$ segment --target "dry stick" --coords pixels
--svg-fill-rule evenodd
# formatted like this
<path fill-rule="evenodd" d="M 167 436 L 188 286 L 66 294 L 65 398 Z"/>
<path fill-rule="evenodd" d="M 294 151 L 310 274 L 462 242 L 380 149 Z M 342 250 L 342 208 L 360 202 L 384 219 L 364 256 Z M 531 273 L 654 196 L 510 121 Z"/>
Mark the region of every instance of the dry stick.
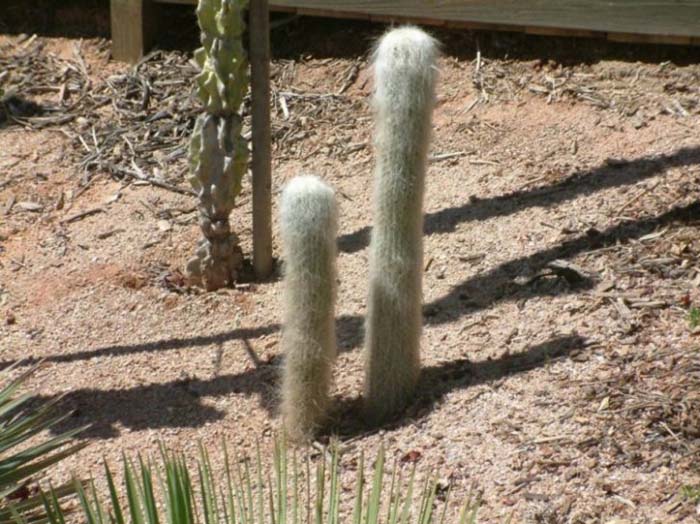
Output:
<path fill-rule="evenodd" d="M 92 215 L 104 212 L 105 210 L 100 207 L 99 208 L 95 208 L 84 211 L 74 215 L 61 221 L 62 224 L 72 223 Z"/>
<path fill-rule="evenodd" d="M 642 190 L 627 201 L 617 210 L 618 216 L 628 207 L 632 204 L 638 200 L 643 196 L 657 187 L 660 183 L 660 180 L 654 184 Z"/>
<path fill-rule="evenodd" d="M 115 166 L 115 171 L 120 174 L 125 175 L 137 180 L 149 183 L 149 184 L 181 194 L 191 196 L 197 196 L 196 192 L 190 189 L 182 188 L 166 182 L 160 181 L 152 177 L 147 176 L 132 160 L 133 171 L 126 170 Z"/>
<path fill-rule="evenodd" d="M 270 118 L 270 77 L 269 20 L 268 0 L 251 0 L 249 13 L 250 57 L 251 70 L 252 122 L 252 138 L 253 146 L 251 167 L 253 179 L 253 265 L 256 276 L 259 280 L 268 277 L 272 271 L 271 193 L 271 141 Z"/>
<path fill-rule="evenodd" d="M 458 152 L 440 153 L 431 155 L 428 160 L 431 162 L 437 162 L 450 159 L 467 155 L 469 153 L 466 151 L 456 151 Z"/>

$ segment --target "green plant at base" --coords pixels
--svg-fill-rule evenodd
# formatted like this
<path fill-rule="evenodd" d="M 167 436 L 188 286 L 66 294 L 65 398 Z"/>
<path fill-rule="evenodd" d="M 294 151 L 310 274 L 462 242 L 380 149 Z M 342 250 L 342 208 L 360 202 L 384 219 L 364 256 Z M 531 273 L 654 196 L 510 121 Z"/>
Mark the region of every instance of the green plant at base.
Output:
<path fill-rule="evenodd" d="M 681 487 L 681 496 L 685 499 L 690 501 L 695 504 L 700 503 L 700 485 L 685 485 Z"/>
<path fill-rule="evenodd" d="M 5 383 L 0 390 L 0 524 L 13 522 L 32 523 L 41 523 L 47 519 L 45 504 L 49 498 L 53 507 L 59 507 L 59 500 L 75 493 L 76 486 L 71 482 L 52 489 L 48 496 L 41 490 L 47 487 L 38 485 L 42 476 L 54 465 L 83 448 L 86 443 L 73 443 L 73 437 L 85 428 L 80 428 L 62 433 L 35 443 L 26 444 L 44 431 L 57 425 L 69 415 L 56 416 L 53 409 L 60 398 L 36 407 L 31 405 L 33 398 L 31 394 L 19 394 L 19 389 L 38 368 L 33 367 L 12 380 L 6 378 L 15 370 L 11 368 L 2 372 Z"/>
<path fill-rule="evenodd" d="M 244 259 L 236 236 L 231 230 L 229 217 L 241 188 L 242 179 L 247 170 L 248 160 L 248 145 L 242 134 L 243 121 L 239 110 L 249 85 L 248 63 L 242 40 L 244 28 L 243 11 L 247 5 L 247 0 L 199 0 L 197 11 L 202 47 L 195 52 L 195 59 L 201 69 L 196 78 L 198 95 L 206 112 L 198 117 L 190 143 L 189 158 L 191 173 L 189 180 L 199 199 L 199 222 L 204 237 L 197 247 L 195 257 L 188 262 L 187 271 L 192 281 L 210 290 L 229 286 L 237 280 Z"/>
<path fill-rule="evenodd" d="M 127 458 L 123 459 L 124 493 L 119 491 L 110 468 L 105 464 L 105 472 L 109 493 L 109 502 L 105 503 L 94 487 L 78 489 L 86 524 L 159 524 L 163 522 L 170 524 L 340 524 L 422 524 L 445 523 L 474 524 L 479 502 L 471 499 L 462 507 L 459 518 L 450 519 L 447 508 L 448 500 L 440 502 L 437 496 L 437 482 L 429 479 L 417 490 L 414 468 L 406 479 L 394 466 L 388 492 L 385 477 L 385 454 L 382 447 L 377 455 L 371 481 L 364 478 L 364 456 L 359 456 L 353 499 L 345 501 L 342 494 L 348 491 L 341 483 L 341 455 L 336 447 L 321 456 L 321 461 L 314 467 L 308 457 L 304 462 L 295 455 L 290 456 L 284 441 L 276 441 L 274 449 L 272 471 L 265 470 L 259 447 L 255 460 L 231 460 L 224 445 L 225 468 L 221 481 L 216 481 L 208 452 L 201 446 L 196 468 L 191 469 L 183 455 L 161 448 L 160 467 L 140 458 L 135 462 Z M 49 503 L 51 524 L 63 524 L 62 511 Z"/>
<path fill-rule="evenodd" d="M 688 320 L 689 318 L 689 324 L 691 329 L 695 329 L 700 323 L 700 308 L 695 307 L 691 307 L 689 311 Z"/>

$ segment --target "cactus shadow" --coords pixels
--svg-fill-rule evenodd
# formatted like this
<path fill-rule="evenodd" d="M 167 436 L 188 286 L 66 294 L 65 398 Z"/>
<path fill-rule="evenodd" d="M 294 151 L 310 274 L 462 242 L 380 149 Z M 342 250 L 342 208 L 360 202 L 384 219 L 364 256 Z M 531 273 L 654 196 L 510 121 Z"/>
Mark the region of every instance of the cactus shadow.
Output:
<path fill-rule="evenodd" d="M 700 164 L 700 146 L 682 148 L 670 154 L 649 156 L 628 160 L 610 161 L 593 169 L 577 172 L 553 184 L 514 191 L 506 194 L 484 199 L 472 198 L 465 204 L 426 214 L 424 222 L 424 233 L 428 235 L 454 232 L 460 224 L 472 221 L 479 221 L 512 214 L 533 207 L 548 208 L 574 199 L 580 196 L 587 196 L 606 189 L 631 185 L 663 173 L 672 168 Z M 352 253 L 360 251 L 368 246 L 372 229 L 368 226 L 351 233 L 338 237 L 338 247 L 341 252 Z"/>
<path fill-rule="evenodd" d="M 87 429 L 80 434 L 82 438 L 106 439 L 116 437 L 123 431 L 139 431 L 149 429 L 176 428 L 193 428 L 224 419 L 228 411 L 219 409 L 204 401 L 235 394 L 247 396 L 257 395 L 263 408 L 272 413 L 276 412 L 277 402 L 275 385 L 278 374 L 276 361 L 260 363 L 253 369 L 237 374 L 220 375 L 211 379 L 185 378 L 165 383 L 154 383 L 121 390 L 103 390 L 88 388 L 71 391 L 59 397 L 57 405 L 58 412 L 73 413 L 51 429 L 53 434 L 88 425 Z M 52 396 L 39 396 L 36 401 L 43 402 L 57 400 Z"/>
<path fill-rule="evenodd" d="M 590 345 L 585 338 L 575 334 L 554 338 L 516 354 L 505 354 L 498 358 L 477 362 L 464 358 L 423 368 L 416 390 L 420 392 L 403 412 L 393 419 L 380 423 L 369 422 L 363 414 L 362 399 L 358 397 L 350 399 L 336 399 L 336 404 L 332 420 L 321 437 L 327 438 L 333 436 L 344 440 L 368 435 L 378 431 L 395 429 L 415 423 L 426 417 L 443 399 L 450 392 L 489 383 L 545 366 L 554 360 L 565 359 L 585 351 Z"/>

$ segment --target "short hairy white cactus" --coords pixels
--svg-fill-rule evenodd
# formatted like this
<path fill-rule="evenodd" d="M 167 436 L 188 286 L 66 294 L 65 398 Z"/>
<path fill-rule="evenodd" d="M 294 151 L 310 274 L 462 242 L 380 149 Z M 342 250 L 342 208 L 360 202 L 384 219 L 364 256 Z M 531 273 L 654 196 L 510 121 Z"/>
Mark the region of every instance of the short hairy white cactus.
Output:
<path fill-rule="evenodd" d="M 283 369 L 281 410 L 285 432 L 293 440 L 301 441 L 310 439 L 323 423 L 327 413 L 333 361 L 336 356 L 334 313 L 336 290 L 336 246 L 337 216 L 335 196 L 332 189 L 315 176 L 301 176 L 290 181 L 283 190 L 280 207 L 280 225 L 284 261 L 283 316 L 282 348 L 285 356 Z"/>
<path fill-rule="evenodd" d="M 397 413 L 411 399 L 420 371 L 420 342 L 422 322 L 422 243 L 424 182 L 431 129 L 431 118 L 435 97 L 437 42 L 420 29 L 408 26 L 390 31 L 381 38 L 374 54 L 375 89 L 373 101 L 376 121 L 375 137 L 376 163 L 374 190 L 374 221 L 370 250 L 370 282 L 365 346 L 366 360 L 364 392 L 367 416 L 377 423 Z"/>

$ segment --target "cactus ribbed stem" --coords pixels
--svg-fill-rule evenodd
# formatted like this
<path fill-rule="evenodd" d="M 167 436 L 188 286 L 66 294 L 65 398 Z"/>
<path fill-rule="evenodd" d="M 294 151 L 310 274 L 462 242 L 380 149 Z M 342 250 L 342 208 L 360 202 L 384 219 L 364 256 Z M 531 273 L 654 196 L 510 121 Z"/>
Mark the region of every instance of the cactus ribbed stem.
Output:
<path fill-rule="evenodd" d="M 334 311 L 336 288 L 336 245 L 337 217 L 335 197 L 332 189 L 314 176 L 301 176 L 290 181 L 283 191 L 280 208 L 280 225 L 284 261 L 283 320 L 282 348 L 285 356 L 282 384 L 282 414 L 285 431 L 292 440 L 302 441 L 310 439 L 323 423 L 328 408 L 332 366 L 336 353 Z"/>
<path fill-rule="evenodd" d="M 204 237 L 199 244 L 194 258 L 188 262 L 187 271 L 192 281 L 212 290 L 231 285 L 237 278 L 243 259 L 236 235 L 230 231 L 229 216 L 241 187 L 241 182 L 248 166 L 248 146 L 242 135 L 242 119 L 238 112 L 248 87 L 248 64 L 242 41 L 244 27 L 243 12 L 248 0 L 199 0 L 197 11 L 203 47 L 196 51 L 195 58 L 201 69 L 196 78 L 199 96 L 206 112 L 198 117 L 190 144 L 189 158 L 191 174 L 189 179 L 199 198 L 200 226 Z"/>
<path fill-rule="evenodd" d="M 403 27 L 388 32 L 380 41 L 374 55 L 375 91 L 373 99 L 376 123 L 375 135 L 376 163 L 374 189 L 374 221 L 370 250 L 370 282 L 365 346 L 366 362 L 364 392 L 367 417 L 375 422 L 380 422 L 398 413 L 412 397 L 420 371 L 420 342 L 422 322 L 422 243 L 424 182 L 431 129 L 431 117 L 435 99 L 436 63 L 438 53 L 436 40 L 415 27 Z"/>

